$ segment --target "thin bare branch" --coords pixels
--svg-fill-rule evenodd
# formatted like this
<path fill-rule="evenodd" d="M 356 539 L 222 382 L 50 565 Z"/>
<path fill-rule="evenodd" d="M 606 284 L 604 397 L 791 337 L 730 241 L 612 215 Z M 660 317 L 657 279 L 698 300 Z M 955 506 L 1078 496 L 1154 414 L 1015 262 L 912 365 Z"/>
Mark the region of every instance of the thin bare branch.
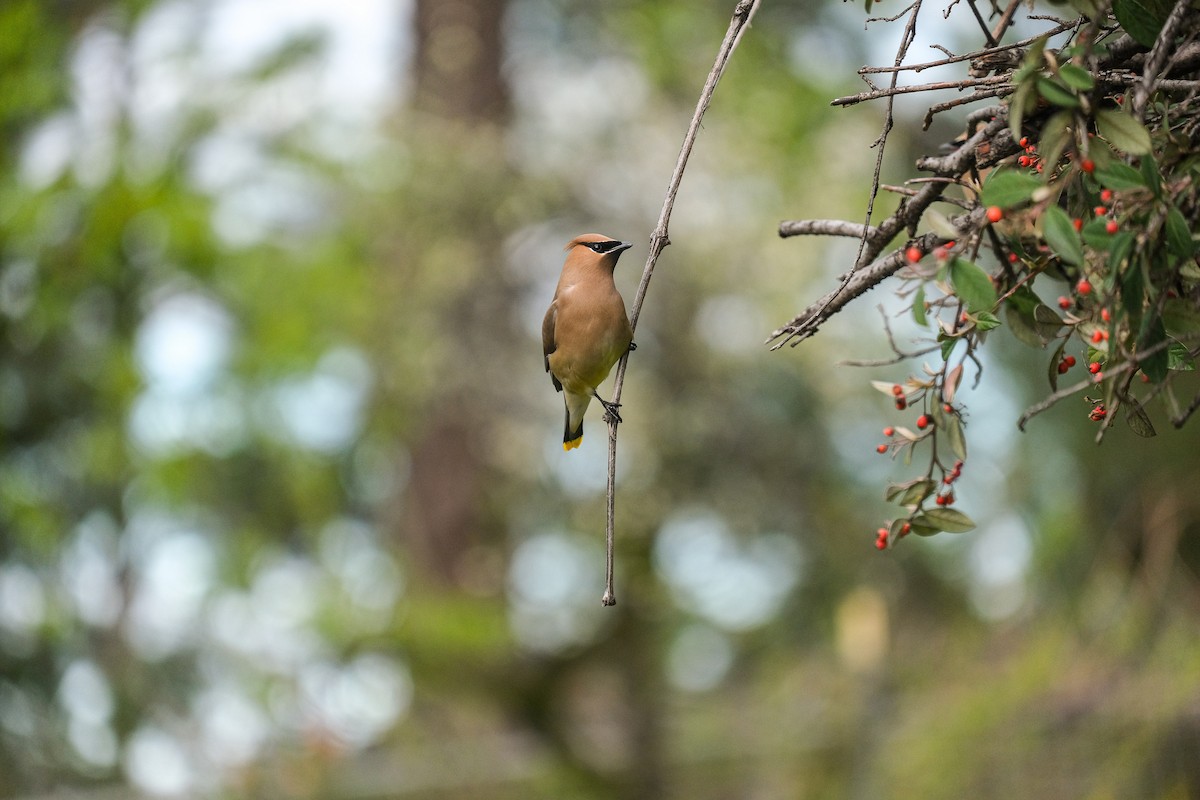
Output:
<path fill-rule="evenodd" d="M 953 89 L 959 89 L 1000 84 L 1008 86 L 1010 75 L 999 75 L 953 81 L 937 82 L 906 86 L 892 86 L 885 89 L 880 89 L 834 99 L 830 104 L 834 106 L 846 106 L 881 98 L 904 94 Z"/>
<path fill-rule="evenodd" d="M 732 54 L 757 10 L 760 0 L 738 0 L 731 21 L 701 93 L 683 141 L 656 226 L 651 235 L 649 254 L 633 302 L 630 317 L 631 329 L 635 330 L 651 277 L 660 254 L 670 244 L 668 226 L 677 193 L 705 113 Z M 616 446 L 618 421 L 608 415 L 608 464 L 606 510 L 606 563 L 605 586 L 601 604 L 608 606 L 616 605 L 614 583 Z M 627 352 L 617 365 L 611 402 L 619 405 L 628 359 Z"/>
<path fill-rule="evenodd" d="M 1148 101 L 1155 87 L 1156 82 L 1174 44 L 1175 35 L 1190 5 L 1190 0 L 1177 0 L 1171 12 L 1165 21 L 1145 64 L 1141 83 L 1135 88 L 1132 101 L 1132 113 L 1137 120 L 1143 119 Z"/>
<path fill-rule="evenodd" d="M 800 220 L 780 222 L 779 235 L 783 238 L 805 235 L 815 235 L 838 236 L 860 239 L 865 237 L 869 239 L 877 235 L 876 229 L 859 224 L 838 220 Z"/>

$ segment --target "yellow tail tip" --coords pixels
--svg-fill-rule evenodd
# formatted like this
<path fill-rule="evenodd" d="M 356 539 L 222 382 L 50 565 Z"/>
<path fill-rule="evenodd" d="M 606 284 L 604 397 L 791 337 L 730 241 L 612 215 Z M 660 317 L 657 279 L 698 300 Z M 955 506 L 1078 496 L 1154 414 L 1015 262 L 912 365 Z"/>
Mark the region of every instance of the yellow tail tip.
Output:
<path fill-rule="evenodd" d="M 564 451 L 568 451 L 579 447 L 581 443 L 582 439 L 582 435 L 577 438 L 563 443 L 563 447 Z"/>

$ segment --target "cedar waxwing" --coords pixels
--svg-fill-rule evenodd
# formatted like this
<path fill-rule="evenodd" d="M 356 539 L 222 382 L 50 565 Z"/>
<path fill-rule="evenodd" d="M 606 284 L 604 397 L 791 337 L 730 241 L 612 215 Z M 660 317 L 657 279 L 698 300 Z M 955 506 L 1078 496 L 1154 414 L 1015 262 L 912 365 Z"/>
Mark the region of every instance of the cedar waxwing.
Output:
<path fill-rule="evenodd" d="M 615 363 L 628 351 L 634 349 L 632 331 L 623 300 L 614 283 L 613 273 L 620 254 L 633 245 L 598 234 L 584 234 L 570 241 L 565 248 L 568 254 L 552 301 L 543 321 L 542 332 L 545 368 L 550 373 L 556 390 L 563 392 L 565 405 L 564 451 L 580 446 L 583 434 L 583 417 L 591 399 L 595 397 L 610 415 L 619 422 L 618 405 L 601 399 L 596 388 L 606 379 Z"/>

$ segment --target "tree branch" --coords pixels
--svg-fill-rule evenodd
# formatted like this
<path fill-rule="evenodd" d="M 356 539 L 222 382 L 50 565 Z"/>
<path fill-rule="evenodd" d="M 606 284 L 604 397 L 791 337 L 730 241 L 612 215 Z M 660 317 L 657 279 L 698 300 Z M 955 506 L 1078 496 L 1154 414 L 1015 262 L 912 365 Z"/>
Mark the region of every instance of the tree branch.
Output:
<path fill-rule="evenodd" d="M 875 233 L 867 238 L 868 244 L 842 284 L 806 309 L 788 323 L 772 332 L 767 341 L 773 351 L 789 343 L 795 345 L 814 334 L 821 325 L 849 303 L 900 270 L 907 263 L 903 250 L 897 250 L 881 260 L 876 261 L 889 242 L 901 231 L 918 221 L 930 205 L 937 201 L 950 183 L 942 181 L 924 183 L 916 194 L 903 200 L 893 215 L 870 230 Z M 947 156 L 923 158 L 917 164 L 918 168 L 934 172 L 938 176 L 960 176 L 977 164 L 977 148 L 985 141 L 992 143 L 988 159 L 1003 157 L 1016 149 L 1007 130 L 1007 120 L 1005 114 L 999 114 Z M 984 209 L 980 207 L 968 213 L 957 216 L 950 221 L 961 231 L 973 230 L 984 225 Z M 912 244 L 926 254 L 942 241 L 942 237 L 930 233 L 912 240 Z M 803 227 L 805 223 L 799 221 L 785 223 L 790 229 Z"/>
<path fill-rule="evenodd" d="M 680 151 L 666 194 L 656 227 L 651 235 L 649 253 L 633 303 L 630 318 L 631 329 L 635 330 L 648 286 L 660 254 L 670 242 L 668 234 L 668 224 L 685 169 L 700 128 L 701 122 L 728 62 L 758 7 L 760 0 L 738 0 L 726 34 L 699 98 Z M 617 420 L 608 415 L 608 464 L 606 510 L 606 565 L 605 588 L 601 603 L 606 606 L 616 605 L 616 600 L 613 586 L 613 573 L 615 529 L 615 468 L 616 462 Z M 611 402 L 619 405 L 628 359 L 628 352 L 618 361 Z"/>

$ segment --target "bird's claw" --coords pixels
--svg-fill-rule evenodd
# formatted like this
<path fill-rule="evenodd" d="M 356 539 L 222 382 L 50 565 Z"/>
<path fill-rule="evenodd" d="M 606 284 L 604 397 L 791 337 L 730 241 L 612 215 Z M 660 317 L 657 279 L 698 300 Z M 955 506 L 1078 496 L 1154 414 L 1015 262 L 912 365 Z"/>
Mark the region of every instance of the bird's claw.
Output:
<path fill-rule="evenodd" d="M 605 411 L 606 419 L 620 424 L 624 422 L 617 410 L 621 404 L 619 403 L 614 403 L 597 398 L 601 404 Z"/>

